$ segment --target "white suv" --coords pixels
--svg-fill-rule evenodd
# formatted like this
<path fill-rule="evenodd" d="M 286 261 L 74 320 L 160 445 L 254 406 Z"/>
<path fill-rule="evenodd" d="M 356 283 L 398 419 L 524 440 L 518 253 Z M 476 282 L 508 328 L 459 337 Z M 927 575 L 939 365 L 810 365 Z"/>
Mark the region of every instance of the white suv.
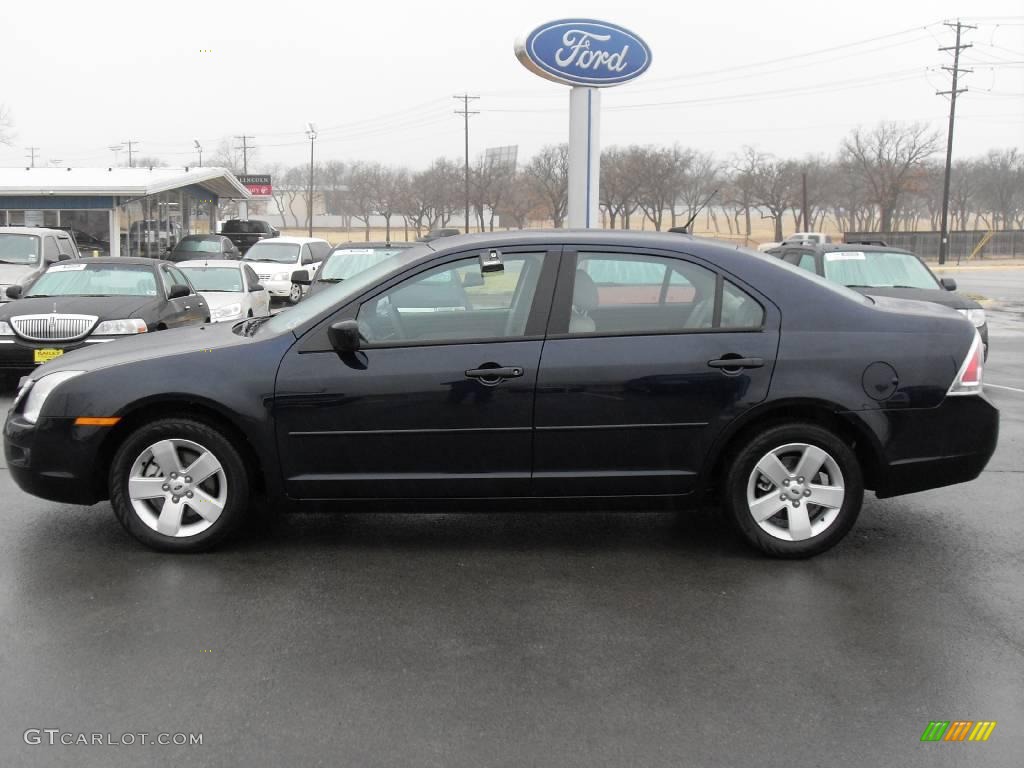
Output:
<path fill-rule="evenodd" d="M 331 250 L 331 246 L 326 240 L 302 237 L 279 237 L 256 242 L 246 253 L 242 260 L 251 264 L 258 275 L 260 282 L 266 289 L 271 297 L 283 298 L 293 305 L 300 300 L 305 290 L 304 286 L 292 282 L 292 276 L 296 271 L 307 270 L 311 278 Z"/>

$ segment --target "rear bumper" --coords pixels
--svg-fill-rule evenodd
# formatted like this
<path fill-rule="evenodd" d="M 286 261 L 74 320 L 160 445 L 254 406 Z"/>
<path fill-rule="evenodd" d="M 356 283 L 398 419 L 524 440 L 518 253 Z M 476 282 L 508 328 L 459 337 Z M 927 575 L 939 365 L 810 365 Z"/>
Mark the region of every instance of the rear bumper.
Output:
<path fill-rule="evenodd" d="M 947 397 L 939 407 L 926 409 L 889 410 L 884 412 L 888 437 L 884 450 L 884 460 L 877 477 L 875 492 L 878 497 L 883 498 L 931 489 L 969 481 L 979 476 L 994 453 L 998 441 L 999 412 L 984 396 L 972 395 Z"/>

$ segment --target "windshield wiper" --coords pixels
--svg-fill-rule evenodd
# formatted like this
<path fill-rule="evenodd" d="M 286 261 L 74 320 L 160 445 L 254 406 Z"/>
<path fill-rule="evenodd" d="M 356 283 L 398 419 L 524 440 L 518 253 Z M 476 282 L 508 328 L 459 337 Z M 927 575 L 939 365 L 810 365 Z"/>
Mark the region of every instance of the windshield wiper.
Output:
<path fill-rule="evenodd" d="M 345 278 L 321 278 L 318 282 L 325 283 L 339 283 L 345 280 Z"/>
<path fill-rule="evenodd" d="M 271 319 L 270 316 L 260 317 L 250 318 L 244 321 L 241 326 L 241 335 L 246 336 L 250 336 L 254 335 L 256 329 L 263 323 Z"/>
<path fill-rule="evenodd" d="M 35 265 L 35 262 L 30 262 L 12 261 L 4 259 L 0 259 L 0 263 L 7 264 L 23 266 L 31 266 Z"/>

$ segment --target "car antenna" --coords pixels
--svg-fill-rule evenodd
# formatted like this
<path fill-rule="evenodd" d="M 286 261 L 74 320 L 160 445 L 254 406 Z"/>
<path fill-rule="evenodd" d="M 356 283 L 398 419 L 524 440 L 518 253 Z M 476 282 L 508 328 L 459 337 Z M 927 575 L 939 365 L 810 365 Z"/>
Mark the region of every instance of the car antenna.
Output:
<path fill-rule="evenodd" d="M 719 191 L 719 189 L 715 189 L 700 205 L 687 222 L 682 227 L 673 227 L 669 229 L 670 232 L 682 234 L 690 234 L 690 227 L 701 212 Z"/>

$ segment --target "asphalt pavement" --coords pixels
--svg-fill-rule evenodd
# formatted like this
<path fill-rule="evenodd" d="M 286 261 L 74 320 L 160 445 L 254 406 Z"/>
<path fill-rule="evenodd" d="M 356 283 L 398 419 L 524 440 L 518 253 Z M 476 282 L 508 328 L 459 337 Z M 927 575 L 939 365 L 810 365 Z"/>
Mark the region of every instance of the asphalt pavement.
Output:
<path fill-rule="evenodd" d="M 1021 766 L 1024 753 L 1024 345 L 1024 269 L 955 274 L 963 288 L 999 298 L 988 310 L 992 348 L 986 371 L 989 397 L 1002 411 L 1000 447 L 983 476 L 971 483 L 883 501 L 869 495 L 859 522 L 843 544 L 812 561 L 784 562 L 763 558 L 740 543 L 713 509 L 692 513 L 293 515 L 206 556 L 169 556 L 148 552 L 122 532 L 107 504 L 79 509 L 25 496 L 0 469 L 3 534 L 0 543 L 1 764 L 13 766 L 581 766 Z M 987 743 L 921 743 L 921 734 L 931 720 L 994 720 L 998 723 Z M 104 745 L 60 745 L 62 734 L 118 741 L 139 733 L 202 734 L 202 746 Z M 25 743 L 28 729 L 39 729 L 38 744 Z"/>

